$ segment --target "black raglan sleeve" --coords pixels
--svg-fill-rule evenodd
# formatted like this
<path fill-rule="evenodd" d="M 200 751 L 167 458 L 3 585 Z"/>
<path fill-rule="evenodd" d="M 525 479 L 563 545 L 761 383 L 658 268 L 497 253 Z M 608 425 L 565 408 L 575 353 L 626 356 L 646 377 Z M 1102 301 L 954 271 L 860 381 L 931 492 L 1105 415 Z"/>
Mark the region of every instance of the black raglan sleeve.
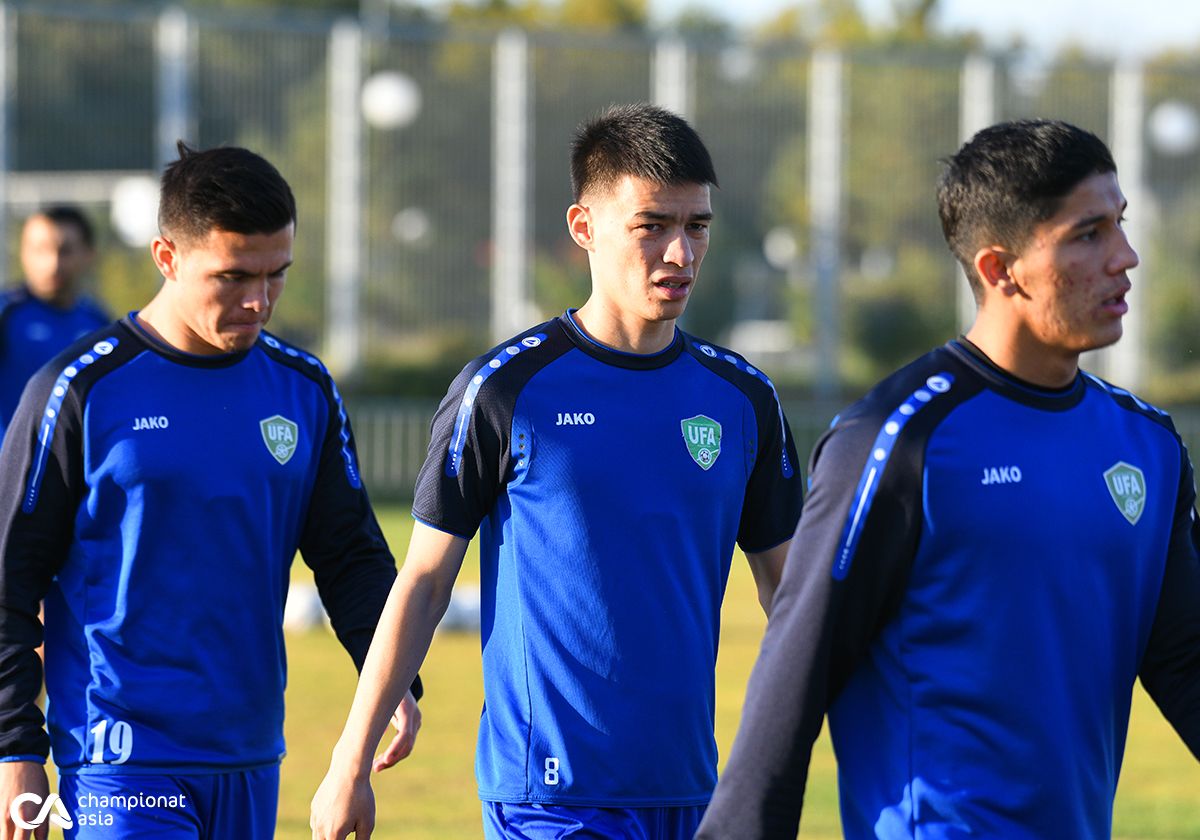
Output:
<path fill-rule="evenodd" d="M 784 542 L 792 536 L 802 509 L 804 484 L 790 427 L 775 393 L 764 389 L 764 393 L 753 405 L 757 430 L 758 450 L 746 489 L 737 540 L 744 552 L 764 551 Z"/>
<path fill-rule="evenodd" d="M 361 671 L 376 627 L 396 575 L 395 562 L 375 515 L 359 473 L 358 456 L 349 419 L 330 379 L 325 381 L 330 415 L 321 449 L 319 465 L 299 548 L 305 563 L 312 569 L 317 588 L 338 639 L 353 659 L 356 669 Z M 412 685 L 413 694 L 420 699 L 422 687 L 419 675 Z"/>
<path fill-rule="evenodd" d="M 54 409 L 49 406 L 52 391 L 64 385 L 56 382 L 58 368 L 47 366 L 28 384 L 0 450 L 0 669 L 0 759 L 44 759 L 49 753 L 49 740 L 44 728 L 44 716 L 36 703 L 43 683 L 42 664 L 35 650 L 44 641 L 39 609 L 55 575 L 67 560 L 73 535 L 74 516 L 84 492 L 82 460 L 82 405 L 75 387 L 65 389 L 62 401 Z"/>
<path fill-rule="evenodd" d="M 729 759 L 697 836 L 706 840 L 796 837 L 811 753 L 828 707 L 867 652 L 868 647 L 897 608 L 906 582 L 920 527 L 920 447 L 897 445 L 869 506 L 863 496 L 875 437 L 882 423 L 868 415 L 843 419 L 816 444 L 810 465 L 811 485 L 772 607 L 760 653 L 749 682 L 741 724 Z M 853 556 L 843 556 L 848 528 L 863 528 Z M 840 563 L 847 573 L 840 580 L 833 572 Z"/>
<path fill-rule="evenodd" d="M 1200 760 L 1200 547 L 1200 526 L 1194 514 L 1195 495 L 1193 470 L 1185 450 L 1181 447 L 1181 478 L 1161 593 L 1150 638 L 1141 665 L 1139 675 L 1146 690 L 1195 756 Z"/>

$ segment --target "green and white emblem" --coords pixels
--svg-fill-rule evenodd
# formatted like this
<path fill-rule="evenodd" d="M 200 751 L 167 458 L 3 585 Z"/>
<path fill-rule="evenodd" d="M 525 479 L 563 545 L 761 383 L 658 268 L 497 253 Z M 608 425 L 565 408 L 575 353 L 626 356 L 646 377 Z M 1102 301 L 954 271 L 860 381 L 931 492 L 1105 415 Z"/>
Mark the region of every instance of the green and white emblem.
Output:
<path fill-rule="evenodd" d="M 1138 468 L 1120 460 L 1104 473 L 1105 481 L 1112 498 L 1118 509 L 1131 524 L 1136 524 L 1144 511 L 1147 491 L 1143 472 Z"/>
<path fill-rule="evenodd" d="M 279 415 L 260 420 L 260 428 L 264 442 L 269 452 L 281 465 L 287 463 L 293 455 L 296 449 L 298 441 L 298 428 L 296 423 Z"/>
<path fill-rule="evenodd" d="M 722 427 L 719 423 L 703 415 L 698 415 L 681 421 L 682 434 L 689 453 L 694 461 L 704 470 L 708 470 L 715 462 L 720 454 Z"/>

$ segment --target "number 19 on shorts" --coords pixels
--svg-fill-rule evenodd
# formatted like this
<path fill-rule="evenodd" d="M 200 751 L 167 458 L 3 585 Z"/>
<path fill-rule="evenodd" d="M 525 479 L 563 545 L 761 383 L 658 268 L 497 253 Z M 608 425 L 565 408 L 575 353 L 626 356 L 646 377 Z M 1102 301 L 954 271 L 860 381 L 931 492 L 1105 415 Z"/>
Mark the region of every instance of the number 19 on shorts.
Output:
<path fill-rule="evenodd" d="M 123 764 L 130 758 L 133 747 L 133 729 L 126 721 L 113 721 L 110 729 L 109 720 L 102 720 L 90 730 L 93 737 L 92 755 L 90 760 L 92 764 Z"/>

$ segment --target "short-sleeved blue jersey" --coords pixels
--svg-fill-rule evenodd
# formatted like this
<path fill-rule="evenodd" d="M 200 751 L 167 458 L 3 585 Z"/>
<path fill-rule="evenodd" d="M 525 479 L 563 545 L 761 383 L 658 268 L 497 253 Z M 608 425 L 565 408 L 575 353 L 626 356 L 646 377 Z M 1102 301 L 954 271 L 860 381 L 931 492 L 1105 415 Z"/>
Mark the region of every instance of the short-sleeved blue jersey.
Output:
<path fill-rule="evenodd" d="M 1035 388 L 998 370 L 964 339 L 948 344 L 893 375 L 841 415 L 813 452 L 811 491 L 748 690 L 747 711 L 699 838 L 795 837 L 811 746 L 826 712 L 838 761 L 843 830 L 847 838 L 1085 838 L 1099 840 L 1111 836 L 1112 806 L 1124 749 L 1133 685 L 1138 676 L 1193 751 L 1200 756 L 1200 567 L 1192 537 L 1195 494 L 1191 464 L 1168 415 L 1134 396 L 1083 373 L 1062 391 Z"/>
<path fill-rule="evenodd" d="M 714 679 L 720 608 L 735 542 L 754 553 L 787 541 L 799 515 L 802 487 L 790 435 L 771 382 L 740 357 L 678 331 L 667 350 L 648 356 L 616 352 L 587 338 L 568 314 L 527 331 L 469 364 L 452 386 L 435 419 L 430 454 L 418 480 L 414 515 L 436 528 L 469 538 L 482 522 L 484 708 L 476 757 L 480 797 L 490 801 L 663 807 L 705 803 L 715 782 Z"/>
<path fill-rule="evenodd" d="M 45 736 L 35 701 L 41 680 L 33 649 L 40 640 L 37 601 L 45 598 L 45 659 L 49 733 L 55 761 L 63 773 L 176 773 L 221 772 L 276 763 L 284 752 L 282 729 L 285 669 L 282 618 L 291 562 L 298 548 L 311 568 L 338 635 L 360 666 L 395 572 L 392 559 L 361 485 L 349 424 L 336 386 L 317 359 L 264 333 L 249 351 L 216 356 L 192 356 L 156 342 L 131 317 L 91 335 L 43 368 L 28 388 L 0 453 L 0 674 L 0 756 L 45 755 Z"/>
<path fill-rule="evenodd" d="M 76 340 L 108 323 L 111 319 L 95 301 L 81 296 L 69 308 L 58 308 L 38 299 L 23 286 L 0 293 L 0 438 L 11 421 L 24 387 L 40 367 Z"/>

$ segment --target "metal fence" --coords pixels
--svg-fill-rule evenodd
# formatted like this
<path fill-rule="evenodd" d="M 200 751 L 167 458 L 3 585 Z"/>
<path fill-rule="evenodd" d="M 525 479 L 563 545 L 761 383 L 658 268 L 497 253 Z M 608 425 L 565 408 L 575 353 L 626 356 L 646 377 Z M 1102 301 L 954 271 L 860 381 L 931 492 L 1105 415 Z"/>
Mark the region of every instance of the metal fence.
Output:
<path fill-rule="evenodd" d="M 341 378 L 419 360 L 465 359 L 528 324 L 584 300 L 589 284 L 585 258 L 565 235 L 569 138 L 575 125 L 611 102 L 654 100 L 688 115 L 711 147 L 720 177 L 712 245 L 684 327 L 747 353 L 787 391 L 842 399 L 962 326 L 965 285 L 942 243 L 932 196 L 940 159 L 986 122 L 1026 116 L 1062 116 L 1096 131 L 1113 146 L 1130 206 L 1129 232 L 1142 257 L 1120 353 L 1088 361 L 1091 368 L 1164 403 L 1200 397 L 1194 325 L 1200 317 L 1191 268 L 1200 254 L 1200 69 L 1181 60 L 1114 66 L 1071 56 L 1051 59 L 1019 52 L 984 55 L 942 46 L 817 51 L 798 43 L 478 30 L 443 23 L 423 28 L 364 28 L 358 21 L 288 13 L 247 15 L 13 2 L 0 3 L 0 221 L 11 244 L 18 220 L 40 202 L 81 201 L 104 223 L 99 289 L 118 311 L 144 303 L 158 280 L 141 246 L 153 228 L 153 180 L 180 137 L 201 145 L 236 143 L 260 150 L 277 164 L 296 190 L 300 211 L 295 264 L 275 328 L 319 352 Z"/>
<path fill-rule="evenodd" d="M 364 481 L 375 501 L 411 501 L 418 472 L 426 456 L 430 437 L 430 426 L 437 402 L 425 400 L 357 400 L 349 406 L 359 452 Z M 784 408 L 806 476 L 807 462 L 814 445 L 841 407 L 833 404 L 795 401 L 785 403 Z M 1171 413 L 1177 429 L 1192 452 L 1200 442 L 1200 409 L 1186 408 Z"/>

